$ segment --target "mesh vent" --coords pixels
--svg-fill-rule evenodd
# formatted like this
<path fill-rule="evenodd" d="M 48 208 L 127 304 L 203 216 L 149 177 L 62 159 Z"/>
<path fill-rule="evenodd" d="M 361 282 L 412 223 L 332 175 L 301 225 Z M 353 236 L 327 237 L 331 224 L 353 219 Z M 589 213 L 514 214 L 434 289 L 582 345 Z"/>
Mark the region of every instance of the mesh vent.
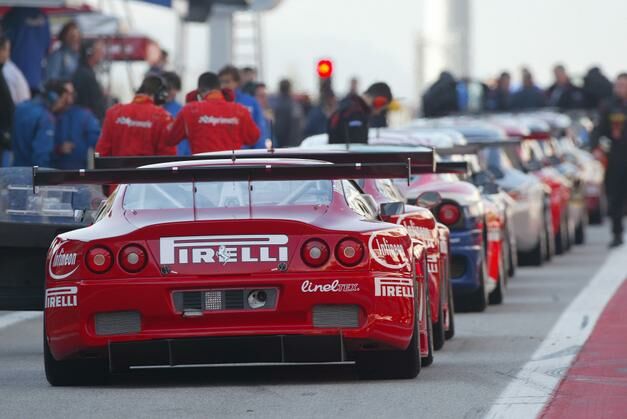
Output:
<path fill-rule="evenodd" d="M 463 256 L 453 255 L 451 259 L 450 270 L 450 274 L 451 278 L 458 278 L 464 276 L 467 270 L 467 259 Z"/>
<path fill-rule="evenodd" d="M 348 328 L 355 328 L 359 327 L 359 309 L 357 305 L 318 305 L 313 307 L 313 326 L 319 328 L 333 328 L 337 327 Z"/>
<path fill-rule="evenodd" d="M 186 310 L 203 310 L 202 299 L 202 292 L 186 292 L 182 293 L 183 297 L 183 308 Z"/>
<path fill-rule="evenodd" d="M 228 290 L 224 292 L 225 302 L 225 309 L 244 309 L 244 291 L 240 290 Z"/>
<path fill-rule="evenodd" d="M 95 315 L 95 330 L 97 335 L 113 335 L 137 333 L 141 331 L 141 318 L 139 312 L 131 311 L 125 312 L 99 313 Z"/>

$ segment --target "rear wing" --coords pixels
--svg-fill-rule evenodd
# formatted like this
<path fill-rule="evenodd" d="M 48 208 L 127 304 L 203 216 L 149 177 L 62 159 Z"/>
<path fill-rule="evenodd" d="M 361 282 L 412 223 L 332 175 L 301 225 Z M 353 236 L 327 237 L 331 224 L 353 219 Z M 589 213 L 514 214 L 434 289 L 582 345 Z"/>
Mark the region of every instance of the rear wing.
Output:
<path fill-rule="evenodd" d="M 412 174 L 434 173 L 435 169 L 432 151 L 427 153 L 428 158 L 422 153 L 421 162 L 415 164 L 406 153 L 377 153 L 386 156 L 376 161 L 373 157 L 370 162 L 295 164 L 280 162 L 276 164 L 233 164 L 223 165 L 152 167 L 127 169 L 64 170 L 42 169 L 37 166 L 33 167 L 33 188 L 46 185 L 77 184 L 161 183 L 180 182 L 214 181 L 293 180 L 350 179 L 375 178 L 405 178 L 409 180 Z"/>
<path fill-rule="evenodd" d="M 468 163 L 464 161 L 465 162 L 437 162 L 436 164 L 435 173 L 442 174 L 447 173 L 462 174 L 466 174 L 468 171 Z"/>
<path fill-rule="evenodd" d="M 412 166 L 433 165 L 434 160 L 433 151 L 399 152 L 358 152 L 334 151 L 297 151 L 281 149 L 277 150 L 249 150 L 200 154 L 188 156 L 145 156 L 123 157 L 105 157 L 95 156 L 95 169 L 104 169 L 136 168 L 142 166 L 165 163 L 191 161 L 227 160 L 260 159 L 272 159 L 276 158 L 318 160 L 337 164 L 352 163 L 393 163 L 406 162 L 410 158 Z"/>
<path fill-rule="evenodd" d="M 495 148 L 514 147 L 520 145 L 522 141 L 518 138 L 510 139 L 494 141 L 495 140 L 485 141 L 480 141 L 448 148 L 439 148 L 435 149 L 438 155 L 442 156 L 461 155 L 476 154 L 480 151 L 487 148 Z"/>

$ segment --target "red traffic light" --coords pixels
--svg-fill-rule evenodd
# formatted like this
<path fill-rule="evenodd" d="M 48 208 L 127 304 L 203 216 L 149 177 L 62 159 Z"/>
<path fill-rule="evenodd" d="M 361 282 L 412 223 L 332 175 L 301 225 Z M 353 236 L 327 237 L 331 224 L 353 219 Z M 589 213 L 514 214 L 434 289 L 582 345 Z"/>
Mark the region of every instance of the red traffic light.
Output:
<path fill-rule="evenodd" d="M 331 77 L 332 76 L 333 68 L 333 64 L 331 60 L 323 59 L 325 60 L 320 60 L 317 65 L 317 72 L 319 77 L 323 79 L 326 79 Z"/>

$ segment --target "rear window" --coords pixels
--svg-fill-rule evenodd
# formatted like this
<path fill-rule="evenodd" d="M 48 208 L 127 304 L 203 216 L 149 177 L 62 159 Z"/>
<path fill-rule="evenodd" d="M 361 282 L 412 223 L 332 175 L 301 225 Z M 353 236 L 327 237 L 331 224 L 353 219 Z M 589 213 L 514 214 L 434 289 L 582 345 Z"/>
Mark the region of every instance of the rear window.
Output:
<path fill-rule="evenodd" d="M 331 203 L 333 195 L 332 180 L 312 180 L 310 181 L 256 181 L 250 182 L 242 181 L 182 183 L 138 184 L 128 185 L 123 202 L 123 208 L 133 210 L 186 209 L 239 208 L 253 206 L 327 205 Z"/>

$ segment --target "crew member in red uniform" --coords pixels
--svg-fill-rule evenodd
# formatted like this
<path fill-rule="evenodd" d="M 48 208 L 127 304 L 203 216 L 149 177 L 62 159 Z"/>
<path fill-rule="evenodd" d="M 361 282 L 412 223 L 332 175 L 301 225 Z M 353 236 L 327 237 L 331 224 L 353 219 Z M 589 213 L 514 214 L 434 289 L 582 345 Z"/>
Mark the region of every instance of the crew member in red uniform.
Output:
<path fill-rule="evenodd" d="M 171 155 L 176 154 L 176 148 L 165 144 L 165 140 L 168 133 L 168 126 L 172 123 L 172 118 L 161 106 L 167 97 L 167 87 L 160 76 L 150 75 L 145 78 L 131 103 L 116 105 L 107 111 L 101 135 L 96 146 L 96 152 L 103 156 L 138 156 Z"/>
<path fill-rule="evenodd" d="M 165 143 L 170 146 L 176 146 L 184 137 L 189 139 L 192 154 L 216 151 L 238 150 L 244 145 L 251 146 L 255 144 L 260 135 L 259 131 L 246 108 L 240 105 L 226 100 L 224 95 L 220 88 L 220 84 L 217 74 L 208 72 L 201 75 L 198 80 L 197 94 L 202 100 L 187 103 L 177 116 Z"/>

